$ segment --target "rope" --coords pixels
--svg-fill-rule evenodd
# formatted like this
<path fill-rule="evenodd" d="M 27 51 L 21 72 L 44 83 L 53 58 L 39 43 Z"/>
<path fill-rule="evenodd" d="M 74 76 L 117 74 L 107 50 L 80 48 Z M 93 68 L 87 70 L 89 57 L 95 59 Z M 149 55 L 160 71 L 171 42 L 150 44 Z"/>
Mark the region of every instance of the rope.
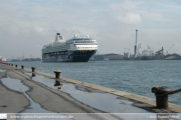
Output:
<path fill-rule="evenodd" d="M 177 90 L 163 94 L 154 94 L 157 96 L 163 96 L 173 94 L 180 92 L 181 92 L 181 89 L 179 89 Z"/>
<path fill-rule="evenodd" d="M 180 92 L 181 92 L 181 89 L 177 89 L 179 90 L 176 90 L 168 94 L 174 94 Z"/>

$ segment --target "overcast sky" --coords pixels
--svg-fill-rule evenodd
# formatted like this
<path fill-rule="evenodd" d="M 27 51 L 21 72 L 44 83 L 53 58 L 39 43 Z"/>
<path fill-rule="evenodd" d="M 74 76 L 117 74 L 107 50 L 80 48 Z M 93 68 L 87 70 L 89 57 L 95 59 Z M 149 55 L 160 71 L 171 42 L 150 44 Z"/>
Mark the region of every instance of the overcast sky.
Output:
<path fill-rule="evenodd" d="M 129 48 L 132 54 L 135 43 L 136 29 L 138 29 L 138 44 L 141 44 L 140 52 L 149 45 L 155 52 L 163 46 L 164 48 L 164 52 L 181 54 L 181 0 L 175 0 L 173 1 L 169 0 L 129 0 L 48 0 L 0 0 L 0 56 L 7 58 L 12 58 L 22 57 L 24 50 L 24 55 L 26 58 L 33 57 L 41 57 L 41 50 L 44 45 L 49 43 L 54 39 L 57 32 L 60 32 L 66 40 L 72 37 L 74 31 L 83 36 L 89 35 L 92 38 L 97 40 L 99 44 L 98 52 L 102 54 L 107 53 L 112 53 L 123 54 L 125 48 Z"/>

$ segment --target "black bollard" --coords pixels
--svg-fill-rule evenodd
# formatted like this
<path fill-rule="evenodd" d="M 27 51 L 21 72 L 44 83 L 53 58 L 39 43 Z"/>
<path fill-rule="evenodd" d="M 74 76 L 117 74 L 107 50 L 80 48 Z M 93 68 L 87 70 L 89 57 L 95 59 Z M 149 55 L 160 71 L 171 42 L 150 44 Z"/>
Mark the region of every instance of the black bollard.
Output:
<path fill-rule="evenodd" d="M 21 68 L 24 69 L 24 65 L 21 65 Z"/>
<path fill-rule="evenodd" d="M 11 64 L 12 66 L 14 65 L 12 64 Z"/>
<path fill-rule="evenodd" d="M 60 70 L 56 70 L 54 72 L 55 74 L 55 78 L 60 78 L 60 75 L 61 71 Z"/>
<path fill-rule="evenodd" d="M 157 108 L 162 108 L 167 109 L 168 107 L 168 94 L 174 91 L 173 90 L 173 89 L 168 87 L 162 86 L 157 86 L 152 88 L 152 92 L 155 93 L 156 97 L 156 104 Z"/>
<path fill-rule="evenodd" d="M 30 67 L 32 68 L 32 72 L 35 72 L 35 67 Z"/>
<path fill-rule="evenodd" d="M 19 65 L 15 65 L 17 69 L 17 67 Z"/>

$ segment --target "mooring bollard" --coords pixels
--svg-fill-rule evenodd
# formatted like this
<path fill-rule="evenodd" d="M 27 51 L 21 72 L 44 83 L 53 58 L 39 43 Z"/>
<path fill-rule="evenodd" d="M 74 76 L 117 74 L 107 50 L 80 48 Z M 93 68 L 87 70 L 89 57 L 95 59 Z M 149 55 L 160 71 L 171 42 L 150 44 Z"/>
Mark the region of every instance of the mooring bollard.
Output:
<path fill-rule="evenodd" d="M 35 67 L 30 67 L 32 68 L 32 72 L 35 72 Z"/>
<path fill-rule="evenodd" d="M 169 93 L 173 92 L 173 89 L 168 87 L 162 86 L 157 86 L 152 88 L 152 92 L 155 93 L 156 97 L 156 104 L 157 108 L 166 108 L 164 109 L 168 108 L 168 97 Z"/>
<path fill-rule="evenodd" d="M 15 67 L 16 65 L 16 69 L 18 65 L 16 63 Z"/>
<path fill-rule="evenodd" d="M 54 71 L 55 75 L 56 78 L 60 78 L 60 75 L 61 71 L 60 70 L 56 70 Z"/>
<path fill-rule="evenodd" d="M 21 68 L 24 69 L 24 65 L 21 65 Z"/>
<path fill-rule="evenodd" d="M 12 64 L 11 64 L 12 66 L 14 65 Z"/>
<path fill-rule="evenodd" d="M 9 65 L 10 67 L 10 62 Z"/>

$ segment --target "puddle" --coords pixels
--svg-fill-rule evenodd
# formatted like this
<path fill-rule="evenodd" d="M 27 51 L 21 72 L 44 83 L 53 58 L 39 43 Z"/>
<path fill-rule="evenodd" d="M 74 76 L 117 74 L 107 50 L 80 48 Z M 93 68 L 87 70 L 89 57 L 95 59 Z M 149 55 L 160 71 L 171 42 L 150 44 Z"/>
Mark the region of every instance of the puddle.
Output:
<path fill-rule="evenodd" d="M 5 70 L 0 69 L 0 73 L 1 72 L 5 73 L 7 71 Z"/>
<path fill-rule="evenodd" d="M 31 89 L 31 88 L 23 84 L 21 80 L 15 79 L 13 79 L 8 77 L 6 78 L 1 79 L 2 83 L 3 84 L 8 88 L 14 91 L 22 92 L 30 101 L 30 104 L 26 110 L 22 111 L 22 113 L 49 113 L 52 112 L 45 109 L 42 108 L 41 105 L 33 101 L 33 100 L 25 93 Z"/>
<path fill-rule="evenodd" d="M 50 88 L 59 90 L 69 94 L 70 96 L 79 101 L 83 103 L 101 111 L 107 112 L 110 113 L 151 113 L 147 111 L 133 106 L 134 103 L 128 100 L 124 100 L 118 99 L 118 96 L 108 93 L 97 93 L 87 92 L 79 90 L 76 89 L 75 84 L 62 82 L 60 83 L 64 85 L 60 87 L 62 88 L 58 88 L 54 86 L 56 81 L 55 79 L 46 78 L 46 77 L 40 75 L 36 75 L 36 77 L 32 77 L 32 80 L 39 82 Z M 31 73 L 24 73 L 30 76 L 33 74 Z"/>
<path fill-rule="evenodd" d="M 8 77 L 6 78 L 1 79 L 1 82 L 8 88 L 14 91 L 23 92 L 24 93 L 29 90 L 31 89 L 29 87 L 24 85 L 21 81 L 22 80 L 14 79 Z"/>
<path fill-rule="evenodd" d="M 47 110 L 43 108 L 42 107 L 39 103 L 34 102 L 34 101 L 25 93 L 31 89 L 31 88 L 23 84 L 21 80 L 15 79 L 13 79 L 8 77 L 6 78 L 1 79 L 2 84 L 8 88 L 14 91 L 17 91 L 23 93 L 30 101 L 30 102 L 29 106 L 26 107 L 28 108 L 20 112 L 21 113 L 54 113 L 54 115 L 56 115 L 60 116 L 62 114 L 60 114 Z M 28 118 L 24 118 L 22 117 L 22 118 L 20 117 L 19 120 L 23 120 L 24 119 L 28 120 L 29 119 Z M 22 114 L 22 115 L 21 114 L 18 116 L 24 116 L 26 114 Z M 34 118 L 33 119 L 40 119 L 38 118 Z M 72 120 L 67 118 L 66 118 L 68 120 Z M 49 119 L 51 120 L 53 118 Z M 29 118 L 30 119 L 31 119 L 33 118 Z"/>

